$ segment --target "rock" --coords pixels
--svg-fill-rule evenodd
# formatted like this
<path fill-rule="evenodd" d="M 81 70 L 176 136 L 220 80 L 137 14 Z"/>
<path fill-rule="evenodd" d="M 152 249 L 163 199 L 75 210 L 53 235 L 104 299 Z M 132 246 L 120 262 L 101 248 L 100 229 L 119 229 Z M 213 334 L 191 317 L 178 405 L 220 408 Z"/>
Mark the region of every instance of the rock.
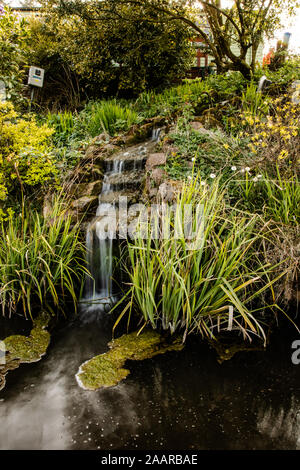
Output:
<path fill-rule="evenodd" d="M 166 164 L 167 157 L 165 153 L 153 153 L 151 154 L 150 154 L 146 162 L 146 168 L 148 171 L 153 168 L 157 166 L 164 165 Z"/>
<path fill-rule="evenodd" d="M 155 198 L 156 198 L 156 197 L 158 193 L 158 189 L 156 188 L 151 188 L 149 191 L 149 197 L 150 199 Z"/>
<path fill-rule="evenodd" d="M 109 143 L 105 144 L 102 148 L 102 150 L 104 150 L 106 154 L 107 156 L 107 154 L 111 154 L 119 150 L 119 146 L 116 144 Z"/>
<path fill-rule="evenodd" d="M 203 127 L 203 126 L 201 122 L 197 121 L 192 121 L 191 123 L 190 121 L 190 126 L 196 131 L 198 131 L 204 128 Z"/>
<path fill-rule="evenodd" d="M 100 143 L 108 141 L 110 136 L 106 133 L 104 132 L 94 138 L 94 142 L 96 143 Z"/>
<path fill-rule="evenodd" d="M 172 156 L 178 153 L 179 151 L 178 147 L 174 146 L 176 145 L 171 145 L 167 144 L 166 146 L 164 143 L 163 148 L 164 153 L 166 153 L 167 157 Z"/>
<path fill-rule="evenodd" d="M 82 212 L 84 212 L 93 207 L 97 206 L 98 202 L 98 196 L 84 196 L 80 198 L 73 201 L 71 205 L 72 209 Z"/>
<path fill-rule="evenodd" d="M 154 183 L 157 186 L 159 186 L 164 180 L 166 176 L 166 172 L 161 168 L 155 168 L 151 171 L 150 178 Z"/>
<path fill-rule="evenodd" d="M 215 117 L 211 114 L 206 114 L 201 117 L 201 122 L 203 125 L 204 126 L 214 128 L 222 128 L 221 122 Z M 201 129 L 198 129 L 198 133 L 200 130 Z M 207 131 L 205 128 L 204 130 L 207 132 Z"/>
<path fill-rule="evenodd" d="M 85 158 L 89 158 L 87 159 L 93 158 L 97 156 L 99 152 L 99 146 L 94 145 L 90 145 L 87 149 L 85 154 Z"/>
<path fill-rule="evenodd" d="M 163 183 L 159 186 L 158 195 L 164 202 L 171 202 L 173 201 L 175 197 L 175 193 L 174 189 L 171 184 L 169 184 L 165 182 L 166 183 Z"/>

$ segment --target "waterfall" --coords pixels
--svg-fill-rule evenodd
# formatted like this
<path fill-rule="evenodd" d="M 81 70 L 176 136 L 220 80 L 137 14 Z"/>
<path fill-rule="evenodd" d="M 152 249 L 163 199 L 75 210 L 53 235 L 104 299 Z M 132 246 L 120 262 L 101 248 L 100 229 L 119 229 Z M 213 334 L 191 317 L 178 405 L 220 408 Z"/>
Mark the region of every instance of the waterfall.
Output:
<path fill-rule="evenodd" d="M 96 217 L 88 226 L 86 234 L 87 263 L 91 276 L 87 276 L 85 288 L 85 295 L 81 302 L 84 307 L 85 311 L 97 310 L 98 311 L 104 311 L 109 310 L 114 302 L 112 277 L 113 271 L 113 240 L 115 236 L 110 227 L 109 221 L 110 217 L 114 217 L 115 209 L 115 203 L 108 203 L 103 201 L 103 197 L 113 191 L 110 181 L 110 177 L 122 174 L 124 164 L 124 160 L 114 160 L 111 165 L 107 165 L 107 170 L 103 178 L 102 190 L 99 196 L 99 203 L 96 212 Z"/>
<path fill-rule="evenodd" d="M 137 193 L 141 192 L 144 176 L 144 169 L 147 156 L 155 147 L 160 135 L 161 129 L 153 129 L 152 139 L 142 145 L 134 145 L 103 160 L 105 167 L 103 182 L 95 217 L 88 225 L 86 233 L 87 265 L 90 275 L 86 279 L 84 297 L 81 301 L 82 318 L 88 323 L 92 318 L 100 312 L 109 311 L 116 300 L 116 295 L 112 278 L 113 274 L 113 252 L 118 209 L 119 196 L 126 196 L 129 204 L 131 200 L 137 201 Z"/>
<path fill-rule="evenodd" d="M 152 132 L 152 136 L 151 140 L 155 142 L 158 142 L 160 138 L 161 130 L 163 129 L 159 128 L 153 128 Z"/>

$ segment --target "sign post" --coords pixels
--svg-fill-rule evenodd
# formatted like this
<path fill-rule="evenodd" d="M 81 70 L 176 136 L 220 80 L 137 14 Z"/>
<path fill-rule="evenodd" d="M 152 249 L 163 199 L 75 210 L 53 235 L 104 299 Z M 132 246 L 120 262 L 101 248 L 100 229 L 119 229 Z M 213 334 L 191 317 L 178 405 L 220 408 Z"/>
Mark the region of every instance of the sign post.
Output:
<path fill-rule="evenodd" d="M 34 97 L 35 86 L 36 87 L 41 88 L 43 87 L 44 79 L 44 73 L 45 73 L 44 69 L 38 67 L 32 66 L 29 69 L 28 81 L 28 85 L 32 86 L 31 87 L 30 108 L 31 110 L 31 105 L 33 101 Z"/>

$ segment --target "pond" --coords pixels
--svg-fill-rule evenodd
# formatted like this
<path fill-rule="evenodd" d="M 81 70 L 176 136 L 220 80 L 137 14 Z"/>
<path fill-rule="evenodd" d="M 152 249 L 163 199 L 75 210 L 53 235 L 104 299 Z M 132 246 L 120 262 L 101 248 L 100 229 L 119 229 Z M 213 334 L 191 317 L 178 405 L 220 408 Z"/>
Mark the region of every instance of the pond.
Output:
<path fill-rule="evenodd" d="M 295 330 L 282 331 L 276 335 L 266 351 L 240 352 L 228 361 L 218 364 L 215 351 L 197 337 L 190 338 L 184 350 L 177 352 L 171 352 L 140 362 L 130 362 L 130 375 L 116 387 L 87 392 L 78 386 L 75 375 L 82 363 L 96 354 L 107 351 L 107 343 L 111 338 L 111 322 L 104 313 L 95 311 L 86 315 L 82 315 L 54 334 L 47 355 L 38 363 L 26 364 L 8 374 L 6 388 L 0 392 L 0 449 L 140 449 L 144 450 L 233 449 L 300 449 L 300 367 L 291 363 L 291 342 L 298 338 Z"/>

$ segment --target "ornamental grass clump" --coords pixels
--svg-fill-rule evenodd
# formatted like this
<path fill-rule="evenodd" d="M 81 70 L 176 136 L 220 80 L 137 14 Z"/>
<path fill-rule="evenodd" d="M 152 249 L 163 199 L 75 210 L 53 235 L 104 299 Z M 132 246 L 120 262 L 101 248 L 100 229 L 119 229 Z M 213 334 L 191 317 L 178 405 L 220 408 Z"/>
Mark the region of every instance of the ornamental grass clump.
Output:
<path fill-rule="evenodd" d="M 128 130 L 132 125 L 138 122 L 139 118 L 137 113 L 130 107 L 121 105 L 115 100 L 103 101 L 91 103 L 85 108 L 85 114 L 90 115 L 88 126 L 88 132 L 93 137 L 97 136 L 100 132 L 105 132 L 112 136 L 121 130 L 124 131 Z"/>
<path fill-rule="evenodd" d="M 149 324 L 155 329 L 161 328 L 172 332 L 182 332 L 184 339 L 188 333 L 197 332 L 203 336 L 212 337 L 222 330 L 238 330 L 245 339 L 255 335 L 265 340 L 263 311 L 266 307 L 262 300 L 263 294 L 277 280 L 271 274 L 274 267 L 264 262 L 263 242 L 267 227 L 257 215 L 249 215 L 234 208 L 228 208 L 225 201 L 225 193 L 216 178 L 211 186 L 203 185 L 197 175 L 190 184 L 184 186 L 173 211 L 165 210 L 159 222 L 170 229 L 166 237 L 145 237 L 145 226 L 137 237 L 128 243 L 128 257 L 125 267 L 129 280 L 130 288 L 122 300 L 126 304 L 117 322 L 127 313 L 129 319 L 133 310 L 136 312 L 145 325 Z M 189 208 L 189 234 L 193 234 L 192 238 L 186 235 L 182 221 L 186 215 L 187 204 Z M 147 231 L 148 236 L 153 229 L 149 221 Z"/>
<path fill-rule="evenodd" d="M 64 313 L 67 301 L 71 303 L 76 310 L 77 299 L 80 292 L 86 270 L 85 261 L 84 247 L 79 238 L 78 226 L 71 227 L 71 218 L 65 214 L 62 202 L 55 201 L 51 213 L 47 219 L 29 209 L 25 210 L 23 214 L 11 216 L 7 222 L 2 222 L 0 230 L 0 305 L 3 315 L 23 314 L 26 318 L 35 316 L 39 311 L 43 310 L 53 313 Z"/>

